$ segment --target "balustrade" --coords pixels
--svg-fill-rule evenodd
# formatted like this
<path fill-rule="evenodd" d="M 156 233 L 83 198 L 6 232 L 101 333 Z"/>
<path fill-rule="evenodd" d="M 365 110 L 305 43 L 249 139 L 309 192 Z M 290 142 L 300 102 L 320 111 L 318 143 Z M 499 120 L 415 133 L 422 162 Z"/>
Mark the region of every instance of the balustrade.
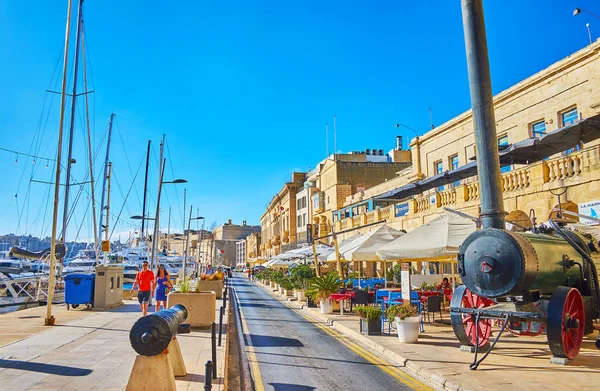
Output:
<path fill-rule="evenodd" d="M 561 180 L 570 177 L 581 174 L 583 164 L 583 160 L 581 154 L 572 154 L 555 159 L 546 161 L 543 163 L 548 167 L 549 175 L 549 181 Z"/>
<path fill-rule="evenodd" d="M 456 204 L 456 189 L 450 189 L 439 193 L 441 206 L 445 206 L 454 205 Z"/>

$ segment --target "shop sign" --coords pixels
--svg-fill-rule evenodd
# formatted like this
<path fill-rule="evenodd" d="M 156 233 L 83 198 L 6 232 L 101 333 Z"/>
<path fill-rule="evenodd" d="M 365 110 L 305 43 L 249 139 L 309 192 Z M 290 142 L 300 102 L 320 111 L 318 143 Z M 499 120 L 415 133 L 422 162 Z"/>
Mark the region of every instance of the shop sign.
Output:
<path fill-rule="evenodd" d="M 588 216 L 596 218 L 600 218 L 600 200 L 595 200 L 597 201 L 592 201 L 584 203 L 578 205 L 579 210 L 579 214 Z M 580 218 L 581 223 L 588 225 L 599 225 L 600 222 L 593 220 L 582 218 Z"/>
<path fill-rule="evenodd" d="M 400 204 L 396 204 L 395 207 L 395 217 L 399 217 L 406 216 L 408 213 L 408 203 L 404 203 Z"/>

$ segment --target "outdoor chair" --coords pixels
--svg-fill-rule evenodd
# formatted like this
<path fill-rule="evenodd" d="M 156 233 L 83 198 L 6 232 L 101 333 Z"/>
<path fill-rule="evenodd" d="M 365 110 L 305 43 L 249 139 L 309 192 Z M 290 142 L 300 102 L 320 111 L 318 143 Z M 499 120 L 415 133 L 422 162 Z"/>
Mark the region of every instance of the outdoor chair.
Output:
<path fill-rule="evenodd" d="M 368 305 L 368 301 L 369 297 L 368 292 L 364 291 L 358 290 L 355 294 L 353 301 L 355 305 Z"/>
<path fill-rule="evenodd" d="M 379 305 L 381 304 L 383 307 L 383 300 L 387 299 L 387 298 L 389 295 L 389 291 L 376 290 L 375 293 L 375 302 L 378 306 Z"/>
<path fill-rule="evenodd" d="M 422 311 L 427 313 L 427 320 L 429 324 L 431 324 L 430 317 L 430 313 L 434 314 L 433 315 L 433 320 L 435 323 L 435 313 L 440 313 L 440 320 L 442 320 L 442 313 L 441 309 L 442 295 L 432 296 L 428 297 L 424 307 Z"/>

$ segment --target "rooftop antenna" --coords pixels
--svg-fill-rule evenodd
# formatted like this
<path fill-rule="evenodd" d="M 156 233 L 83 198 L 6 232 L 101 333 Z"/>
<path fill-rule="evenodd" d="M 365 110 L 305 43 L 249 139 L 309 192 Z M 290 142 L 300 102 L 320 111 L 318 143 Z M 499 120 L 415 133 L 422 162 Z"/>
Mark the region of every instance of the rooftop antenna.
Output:
<path fill-rule="evenodd" d="M 336 143 L 336 116 L 335 113 L 333 117 L 334 123 L 334 154 L 337 152 Z"/>
<path fill-rule="evenodd" d="M 326 157 L 329 157 L 328 140 L 328 123 L 325 124 L 326 136 Z"/>
<path fill-rule="evenodd" d="M 430 121 L 430 128 L 433 129 L 434 129 L 434 127 L 432 119 L 432 109 L 433 108 L 429 107 Z"/>

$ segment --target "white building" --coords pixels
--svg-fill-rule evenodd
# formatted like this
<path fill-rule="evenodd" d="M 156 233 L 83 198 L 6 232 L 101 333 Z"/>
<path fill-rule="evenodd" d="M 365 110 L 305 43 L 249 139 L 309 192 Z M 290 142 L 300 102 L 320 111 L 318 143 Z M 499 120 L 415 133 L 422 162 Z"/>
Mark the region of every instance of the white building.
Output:
<path fill-rule="evenodd" d="M 247 252 L 246 251 L 246 239 L 236 242 L 236 267 L 242 268 L 246 266 L 246 261 L 247 263 L 246 256 Z"/>

